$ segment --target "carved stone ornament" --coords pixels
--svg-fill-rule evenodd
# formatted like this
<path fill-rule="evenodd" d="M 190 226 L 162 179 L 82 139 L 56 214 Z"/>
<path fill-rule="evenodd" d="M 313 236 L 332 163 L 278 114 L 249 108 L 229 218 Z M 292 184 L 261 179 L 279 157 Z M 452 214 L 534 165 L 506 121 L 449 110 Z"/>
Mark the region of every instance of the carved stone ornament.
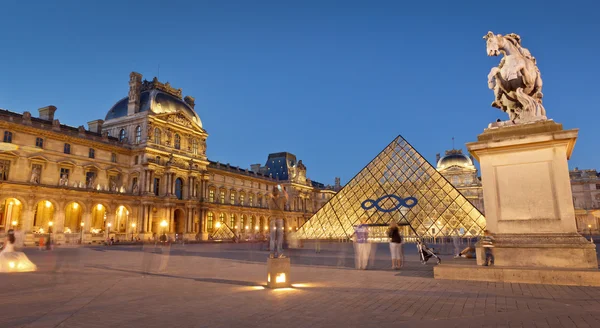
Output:
<path fill-rule="evenodd" d="M 152 125 L 153 124 L 148 123 L 147 128 L 147 138 L 149 141 L 152 140 L 154 129 Z"/>
<path fill-rule="evenodd" d="M 539 69 L 536 64 L 536 60 L 526 48 L 522 47 L 520 36 L 513 33 L 505 35 L 488 33 L 483 37 L 486 41 L 486 49 L 488 56 L 504 56 L 497 67 L 493 67 L 488 75 L 488 87 L 494 91 L 494 100 L 492 106 L 500 109 L 509 115 L 509 120 L 513 123 L 524 123 L 542 120 L 546 120 L 546 112 L 542 102 L 542 81 Z"/>
<path fill-rule="evenodd" d="M 178 114 L 171 115 L 167 117 L 167 121 L 172 122 L 179 125 L 187 127 L 192 127 L 192 123 L 182 114 L 180 113 L 176 113 Z"/>
<path fill-rule="evenodd" d="M 39 165 L 33 165 L 30 179 L 30 183 L 35 184 L 39 184 L 40 182 L 41 169 Z"/>
<path fill-rule="evenodd" d="M 63 174 L 60 179 L 59 182 L 59 186 L 66 186 L 64 187 L 68 186 L 69 180 L 68 181 L 68 176 L 65 174 Z"/>

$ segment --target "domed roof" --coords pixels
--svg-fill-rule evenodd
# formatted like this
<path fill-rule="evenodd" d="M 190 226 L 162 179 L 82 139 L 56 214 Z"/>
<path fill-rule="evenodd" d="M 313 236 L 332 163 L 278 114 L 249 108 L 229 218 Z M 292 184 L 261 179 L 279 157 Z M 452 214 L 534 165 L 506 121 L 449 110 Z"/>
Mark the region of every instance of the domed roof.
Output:
<path fill-rule="evenodd" d="M 157 89 L 153 89 L 149 90 L 143 91 L 140 94 L 140 108 L 139 112 L 150 111 L 156 114 L 184 112 L 190 116 L 195 123 L 202 127 L 202 123 L 196 112 L 186 102 L 175 96 Z M 129 97 L 125 97 L 117 102 L 108 112 L 105 118 L 106 121 L 127 116 Z"/>
<path fill-rule="evenodd" d="M 439 159 L 437 165 L 437 169 L 440 170 L 446 169 L 454 166 L 464 168 L 473 169 L 475 168 L 471 159 L 467 156 L 462 153 L 462 150 L 456 150 L 452 150 L 446 151 L 446 155 Z"/>

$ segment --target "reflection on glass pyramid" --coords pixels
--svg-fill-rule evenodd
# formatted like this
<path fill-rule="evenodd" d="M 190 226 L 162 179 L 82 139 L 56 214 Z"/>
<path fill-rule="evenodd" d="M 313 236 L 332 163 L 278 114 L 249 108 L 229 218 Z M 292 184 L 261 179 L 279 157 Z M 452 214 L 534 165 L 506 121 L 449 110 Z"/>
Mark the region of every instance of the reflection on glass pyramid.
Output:
<path fill-rule="evenodd" d="M 362 170 L 299 229 L 294 236 L 300 239 L 329 239 L 350 238 L 354 231 L 354 226 L 360 224 L 361 220 L 366 219 L 372 224 L 387 224 L 394 220 L 400 223 L 409 223 L 419 236 L 437 237 L 458 235 L 465 237 L 480 236 L 486 225 L 484 216 L 402 137 L 398 136 Z M 364 208 L 360 205 L 368 200 L 374 201 L 386 195 L 395 195 L 399 197 L 385 197 L 378 204 L 380 209 L 399 208 L 388 212 L 379 210 L 376 206 Z M 417 198 L 417 204 L 413 206 L 398 206 L 398 198 L 405 199 L 412 197 Z M 404 236 L 415 235 L 410 227 L 404 226 Z"/>
<path fill-rule="evenodd" d="M 212 240 L 217 240 L 230 241 L 234 239 L 235 235 L 233 231 L 227 226 L 227 224 L 221 222 L 217 222 L 217 226 L 215 230 L 213 231 L 209 237 Z"/>

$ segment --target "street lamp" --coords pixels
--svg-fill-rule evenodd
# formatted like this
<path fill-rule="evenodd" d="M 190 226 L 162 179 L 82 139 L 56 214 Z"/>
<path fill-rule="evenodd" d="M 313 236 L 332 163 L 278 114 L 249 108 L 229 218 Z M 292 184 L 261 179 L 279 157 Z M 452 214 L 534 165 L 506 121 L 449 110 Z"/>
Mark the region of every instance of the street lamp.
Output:
<path fill-rule="evenodd" d="M 134 239 L 134 235 L 136 224 L 137 223 L 133 223 L 131 224 L 132 230 L 132 242 Z"/>
<path fill-rule="evenodd" d="M 589 232 L 590 240 L 592 240 L 592 236 L 591 231 L 592 225 L 590 224 L 588 224 L 588 228 Z"/>
<path fill-rule="evenodd" d="M 13 219 L 12 224 L 13 229 L 15 229 L 17 224 L 17 222 L 18 221 L 14 220 Z"/>
<path fill-rule="evenodd" d="M 161 240 L 161 242 L 166 242 L 166 236 L 165 232 L 166 228 L 168 225 L 167 221 L 165 220 L 163 220 L 160 224 L 161 228 L 162 226 L 163 233 L 162 235 L 165 236 L 164 240 Z M 161 237 L 161 239 L 163 239 L 162 236 Z"/>

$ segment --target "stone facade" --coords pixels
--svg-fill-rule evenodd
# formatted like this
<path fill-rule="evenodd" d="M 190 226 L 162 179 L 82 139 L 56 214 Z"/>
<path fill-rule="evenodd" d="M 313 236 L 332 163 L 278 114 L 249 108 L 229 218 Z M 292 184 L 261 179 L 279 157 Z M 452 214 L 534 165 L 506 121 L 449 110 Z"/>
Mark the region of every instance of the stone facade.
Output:
<path fill-rule="evenodd" d="M 600 174 L 598 171 L 591 169 L 580 170 L 577 168 L 569 172 L 571 181 L 571 185 L 578 232 L 584 234 L 600 234 Z"/>
<path fill-rule="evenodd" d="M 290 200 L 286 207 L 286 231 L 296 229 L 335 193 L 334 188 L 316 184 L 305 178 L 306 169 L 302 164 L 303 178 L 277 179 L 265 174 L 211 161 L 206 156 L 206 142 L 208 135 L 194 109 L 194 97 L 182 97 L 181 91 L 157 80 L 143 82 L 141 74 L 131 73 L 128 97 L 122 99 L 110 109 L 104 120 L 95 120 L 77 128 L 61 124 L 54 116 L 57 107 L 50 106 L 39 109 L 39 117 L 34 117 L 28 112 L 20 114 L 0 109 L 0 133 L 2 137 L 0 160 L 0 234 L 13 227 L 25 233 L 27 243 L 33 243 L 50 231 L 58 243 L 99 242 L 110 236 L 116 239 L 149 238 L 164 233 L 189 239 L 206 239 L 218 220 L 228 224 L 236 233 L 250 236 L 268 229 L 269 214 L 266 198 L 273 186 L 281 184 L 288 190 Z"/>
<path fill-rule="evenodd" d="M 483 194 L 482 184 L 472 158 L 463 154 L 461 149 L 454 149 L 445 151 L 445 156 L 441 157 L 439 153 L 436 156 L 436 169 L 459 191 L 482 213 L 484 213 Z"/>

